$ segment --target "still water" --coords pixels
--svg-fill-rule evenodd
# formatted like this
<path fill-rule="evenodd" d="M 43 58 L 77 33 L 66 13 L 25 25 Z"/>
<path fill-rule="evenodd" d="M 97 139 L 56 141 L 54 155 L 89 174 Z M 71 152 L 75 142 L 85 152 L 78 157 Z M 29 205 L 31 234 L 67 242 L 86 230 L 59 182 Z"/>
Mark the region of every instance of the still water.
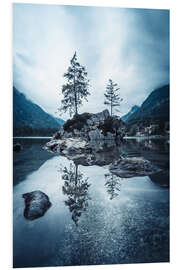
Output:
<path fill-rule="evenodd" d="M 111 174 L 106 163 L 101 165 L 85 166 L 73 162 L 62 156 L 50 153 L 42 149 L 48 139 L 15 139 L 24 146 L 20 152 L 14 152 L 13 227 L 13 247 L 14 267 L 28 267 L 78 265 L 113 264 L 153 262 L 169 262 L 169 170 L 169 150 L 168 143 L 160 140 L 137 142 L 133 140 L 128 140 L 120 146 L 124 155 L 131 156 L 143 156 L 162 168 L 162 172 L 151 176 L 127 178 L 121 178 Z M 43 217 L 38 218 L 32 221 L 25 219 L 23 214 L 25 205 L 21 194 L 37 190 L 39 190 L 47 194 L 52 204 Z"/>

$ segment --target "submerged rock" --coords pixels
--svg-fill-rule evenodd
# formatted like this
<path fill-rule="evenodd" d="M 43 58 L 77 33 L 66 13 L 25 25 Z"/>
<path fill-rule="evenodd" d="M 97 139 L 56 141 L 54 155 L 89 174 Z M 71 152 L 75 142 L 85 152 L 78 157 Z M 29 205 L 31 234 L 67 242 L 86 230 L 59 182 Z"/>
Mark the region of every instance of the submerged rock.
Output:
<path fill-rule="evenodd" d="M 147 160 L 142 157 L 132 157 L 130 158 L 121 158 L 119 159 L 109 166 L 109 168 L 110 172 L 118 176 L 123 178 L 127 178 L 139 176 L 145 176 L 153 174 L 158 172 L 162 170 L 160 169 Z"/>
<path fill-rule="evenodd" d="M 13 151 L 20 151 L 22 148 L 21 144 L 19 143 L 17 143 L 13 145 Z"/>
<path fill-rule="evenodd" d="M 158 185 L 162 187 L 167 188 L 169 187 L 169 170 L 167 170 L 163 171 L 157 172 L 149 176 L 149 177 L 151 180 L 152 181 Z"/>
<path fill-rule="evenodd" d="M 33 220 L 40 217 L 44 215 L 46 211 L 50 208 L 51 204 L 47 195 L 44 193 L 40 191 L 34 191 L 32 192 L 23 194 L 22 196 L 25 200 L 25 204 L 26 206 L 24 212 L 24 216 L 26 219 Z"/>

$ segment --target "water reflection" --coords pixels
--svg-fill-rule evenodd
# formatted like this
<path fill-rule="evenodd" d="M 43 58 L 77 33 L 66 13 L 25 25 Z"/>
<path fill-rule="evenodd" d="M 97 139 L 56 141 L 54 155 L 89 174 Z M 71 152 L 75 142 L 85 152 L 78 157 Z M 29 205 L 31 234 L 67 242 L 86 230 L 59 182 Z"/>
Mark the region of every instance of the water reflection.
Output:
<path fill-rule="evenodd" d="M 45 162 L 46 161 L 51 158 L 56 154 L 53 154 L 43 149 L 43 146 L 50 140 L 46 138 L 28 138 L 26 139 L 14 139 L 13 142 L 14 144 L 18 143 L 22 146 L 22 150 L 18 152 L 13 152 L 13 184 L 16 185 L 24 180 L 27 176 L 29 174 L 39 169 Z"/>
<path fill-rule="evenodd" d="M 109 173 L 104 175 L 105 177 L 106 184 L 105 182 L 105 184 L 106 190 L 110 197 L 110 200 L 112 200 L 118 196 L 120 191 L 121 191 L 122 179 L 123 181 L 123 179 L 111 173 Z"/>
<path fill-rule="evenodd" d="M 65 167 L 63 168 L 62 173 L 62 179 L 64 180 L 64 184 L 62 188 L 63 194 L 68 196 L 66 202 L 65 200 L 65 205 L 69 207 L 69 210 L 72 214 L 72 219 L 76 225 L 78 225 L 78 221 L 82 213 L 87 209 L 88 205 L 88 201 L 90 198 L 88 191 L 90 185 L 88 182 L 88 176 L 86 179 L 83 174 L 83 173 L 80 172 L 77 164 L 70 163 L 69 168 Z"/>
<path fill-rule="evenodd" d="M 169 151 L 169 146 L 168 139 L 145 139 L 138 137 L 140 138 L 138 138 L 131 140 L 128 139 L 124 140 L 121 146 L 127 150 L 133 150 L 137 151 L 137 149 L 140 151 L 148 151 L 159 152 L 168 153 Z"/>
<path fill-rule="evenodd" d="M 51 157 L 33 172 L 28 169 L 33 164 L 39 164 L 37 158 L 46 158 L 46 151 L 41 150 L 44 140 L 39 144 L 34 144 L 26 149 L 24 145 L 22 151 L 15 153 L 15 163 L 16 177 L 21 172 L 26 172 L 20 184 L 14 186 L 14 202 L 13 206 L 14 224 L 14 267 L 32 267 L 78 265 L 153 262 L 169 261 L 169 189 L 165 188 L 165 183 L 170 177 L 164 173 L 168 170 L 169 157 L 163 144 L 155 151 L 149 150 L 141 144 L 130 141 L 122 143 L 119 147 L 105 153 L 98 152 L 90 162 L 80 160 L 79 166 L 63 156 L 54 156 L 47 152 Z M 122 153 L 125 157 L 132 156 L 143 156 L 162 168 L 162 171 L 149 177 L 124 179 L 111 174 L 108 170 L 108 165 L 116 160 Z M 27 222 L 23 215 L 24 205 L 23 194 L 35 190 L 40 190 L 48 195 L 52 203 L 53 207 L 42 217 L 33 222 Z M 61 162 L 62 166 L 61 173 L 56 172 Z M 63 179 L 59 181 L 61 175 Z"/>
<path fill-rule="evenodd" d="M 101 148 L 93 149 L 92 151 L 79 154 L 76 153 L 66 156 L 75 163 L 84 166 L 91 166 L 95 165 L 100 166 L 108 165 L 116 161 L 121 157 L 142 157 L 154 163 L 158 167 L 159 165 L 164 167 L 165 162 L 164 161 L 164 157 L 168 165 L 169 155 L 169 145 L 167 140 L 153 139 L 141 139 L 140 137 L 138 141 L 134 139 L 133 140 L 127 139 L 112 146 L 108 146 L 104 144 Z"/>

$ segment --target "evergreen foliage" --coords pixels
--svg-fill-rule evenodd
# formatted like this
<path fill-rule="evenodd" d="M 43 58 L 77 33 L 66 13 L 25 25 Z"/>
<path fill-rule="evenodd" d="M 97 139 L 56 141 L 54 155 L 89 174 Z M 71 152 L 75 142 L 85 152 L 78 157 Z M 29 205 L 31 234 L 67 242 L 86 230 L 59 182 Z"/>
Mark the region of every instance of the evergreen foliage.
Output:
<path fill-rule="evenodd" d="M 90 117 L 90 114 L 88 113 L 82 113 L 84 114 L 73 115 L 75 116 L 71 119 L 67 120 L 63 127 L 65 131 L 72 132 L 74 129 L 81 130 L 87 122 L 87 121 Z"/>
<path fill-rule="evenodd" d="M 87 102 L 87 96 L 90 95 L 89 90 L 88 92 L 89 85 L 89 81 L 87 78 L 87 73 L 85 67 L 80 65 L 78 61 L 77 60 L 76 51 L 70 62 L 70 66 L 69 66 L 67 71 L 64 75 L 64 78 L 68 81 L 62 87 L 62 92 L 64 96 L 64 97 L 61 102 L 62 104 L 61 108 L 58 110 L 65 112 L 69 112 L 70 116 L 74 115 L 73 114 L 77 115 L 78 113 L 78 108 L 82 105 L 82 101 L 84 98 Z"/>
<path fill-rule="evenodd" d="M 119 177 L 110 173 L 106 174 L 105 173 L 105 177 L 106 181 L 105 186 L 107 189 L 107 193 L 109 194 L 110 198 L 110 200 L 112 200 L 118 196 L 120 191 L 121 191 L 122 178 Z"/>
<path fill-rule="evenodd" d="M 124 99 L 120 98 L 120 97 L 118 92 L 120 88 L 117 88 L 117 84 L 115 83 L 110 79 L 109 78 L 109 83 L 107 84 L 106 91 L 104 94 L 105 98 L 105 102 L 103 103 L 105 104 L 109 106 L 110 106 L 110 114 L 112 117 L 113 113 L 113 108 L 119 106 L 120 106 L 120 102 Z"/>
<path fill-rule="evenodd" d="M 71 163 L 69 169 L 66 167 L 63 168 L 63 172 L 62 179 L 64 180 L 64 184 L 62 188 L 63 194 L 68 196 L 65 202 L 65 205 L 69 207 L 69 210 L 72 214 L 72 220 L 76 223 L 74 224 L 78 225 L 78 221 L 82 213 L 85 212 L 88 206 L 88 200 L 90 199 L 88 190 L 90 186 L 88 182 L 88 178 L 85 178 L 83 174 L 78 170 L 78 165 L 75 164 L 75 165 Z"/>
<path fill-rule="evenodd" d="M 60 129 L 60 128 L 64 122 L 62 119 L 54 117 L 51 115 L 45 112 L 41 107 L 29 100 L 26 96 L 13 86 L 13 136 L 52 136 L 56 131 Z"/>
<path fill-rule="evenodd" d="M 113 123 L 112 120 L 113 120 L 112 117 L 107 118 L 104 122 L 105 123 L 100 124 L 99 127 L 102 131 L 103 135 L 106 136 L 107 134 L 107 132 L 114 133 L 115 133 L 115 131 L 112 124 Z"/>

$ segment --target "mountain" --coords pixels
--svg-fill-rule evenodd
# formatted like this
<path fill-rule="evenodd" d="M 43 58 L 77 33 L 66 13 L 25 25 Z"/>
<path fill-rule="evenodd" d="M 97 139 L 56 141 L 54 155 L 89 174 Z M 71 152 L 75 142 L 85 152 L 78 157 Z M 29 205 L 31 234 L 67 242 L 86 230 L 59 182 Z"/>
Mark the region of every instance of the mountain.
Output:
<path fill-rule="evenodd" d="M 169 122 L 169 84 L 154 90 L 141 105 L 140 108 L 133 113 L 129 115 L 128 119 L 125 121 L 129 124 L 142 123 L 147 123 L 151 122 L 156 123 L 162 123 Z"/>
<path fill-rule="evenodd" d="M 139 109 L 139 106 L 135 105 L 136 106 L 133 106 L 129 112 L 125 115 L 122 117 L 121 116 L 121 120 L 125 121 L 124 122 L 128 121 L 129 117 L 135 112 Z"/>
<path fill-rule="evenodd" d="M 60 126 L 64 124 L 65 121 L 57 117 L 54 117 L 56 121 L 60 124 Z"/>
<path fill-rule="evenodd" d="M 13 126 L 14 136 L 23 136 L 32 135 L 36 136 L 41 135 L 47 136 L 51 135 L 56 131 L 60 129 L 60 126 L 65 122 L 61 119 L 58 119 L 47 113 L 39 106 L 26 98 L 24 94 L 20 93 L 14 86 L 13 89 Z"/>

